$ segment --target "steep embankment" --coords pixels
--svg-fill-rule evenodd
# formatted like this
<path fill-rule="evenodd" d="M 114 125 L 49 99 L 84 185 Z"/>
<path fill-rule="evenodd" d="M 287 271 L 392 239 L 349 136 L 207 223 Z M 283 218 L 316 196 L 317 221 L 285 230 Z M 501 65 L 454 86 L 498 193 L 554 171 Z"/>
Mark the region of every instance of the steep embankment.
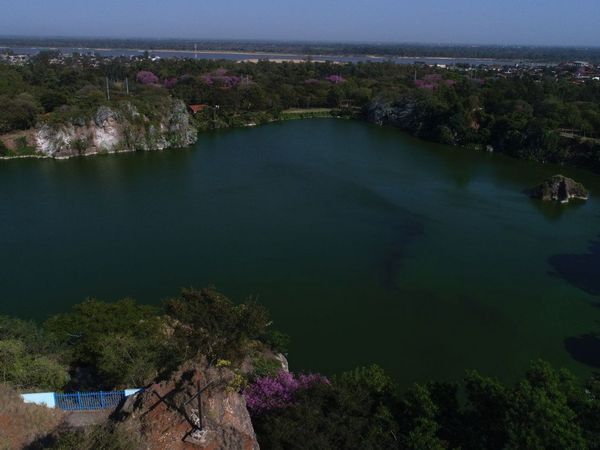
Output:
<path fill-rule="evenodd" d="M 41 123 L 31 132 L 28 144 L 31 148 L 28 154 L 32 156 L 59 158 L 118 152 L 159 150 L 170 148 L 183 147 L 193 144 L 197 138 L 197 130 L 194 126 L 183 102 L 174 98 L 160 104 L 151 114 L 141 113 L 135 105 L 126 101 L 112 107 L 100 106 L 91 117 L 78 117 Z"/>

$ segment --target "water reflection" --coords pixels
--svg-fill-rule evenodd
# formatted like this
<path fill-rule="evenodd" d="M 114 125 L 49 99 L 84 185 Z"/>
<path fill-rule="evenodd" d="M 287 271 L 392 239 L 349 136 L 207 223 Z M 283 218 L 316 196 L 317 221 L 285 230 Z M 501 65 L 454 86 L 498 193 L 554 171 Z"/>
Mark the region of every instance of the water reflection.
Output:
<path fill-rule="evenodd" d="M 585 205 L 585 201 L 572 201 L 568 204 L 562 204 L 559 202 L 547 202 L 537 199 L 531 198 L 530 201 L 531 205 L 536 209 L 547 219 L 551 221 L 557 221 L 568 211 L 572 211 L 580 208 Z M 530 195 L 530 189 L 522 192 L 525 195 Z"/>

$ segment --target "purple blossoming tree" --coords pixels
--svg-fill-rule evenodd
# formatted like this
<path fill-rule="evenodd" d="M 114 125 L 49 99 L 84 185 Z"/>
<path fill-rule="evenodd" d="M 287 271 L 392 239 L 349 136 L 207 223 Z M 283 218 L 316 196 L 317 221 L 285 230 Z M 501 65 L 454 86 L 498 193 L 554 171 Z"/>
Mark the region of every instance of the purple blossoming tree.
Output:
<path fill-rule="evenodd" d="M 155 74 L 149 71 L 140 71 L 137 75 L 136 79 L 138 83 L 145 85 L 156 84 L 158 83 L 159 79 Z"/>
<path fill-rule="evenodd" d="M 255 416 L 273 409 L 282 408 L 292 405 L 294 400 L 294 394 L 299 390 L 306 389 L 317 384 L 329 384 L 329 380 L 324 376 L 317 374 L 300 375 L 296 377 L 292 373 L 281 371 L 274 377 L 265 377 L 259 378 L 251 385 L 244 390 L 244 394 L 249 412 Z"/>
<path fill-rule="evenodd" d="M 326 80 L 329 81 L 334 84 L 338 84 L 343 83 L 346 81 L 342 76 L 338 75 L 331 75 L 327 77 Z"/>

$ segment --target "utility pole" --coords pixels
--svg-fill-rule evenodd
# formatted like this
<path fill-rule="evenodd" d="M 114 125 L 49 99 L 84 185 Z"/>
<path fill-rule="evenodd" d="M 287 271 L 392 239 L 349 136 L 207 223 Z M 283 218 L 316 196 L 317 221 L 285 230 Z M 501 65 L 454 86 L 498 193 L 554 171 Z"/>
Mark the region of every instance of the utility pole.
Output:
<path fill-rule="evenodd" d="M 128 77 L 126 77 L 126 95 L 129 96 L 129 88 Z"/>
<path fill-rule="evenodd" d="M 197 54 L 197 44 L 194 44 L 195 59 L 197 59 L 198 55 Z"/>
<path fill-rule="evenodd" d="M 216 123 L 217 117 L 216 118 L 217 110 L 221 109 L 219 105 L 215 105 L 213 109 L 213 127 L 217 128 L 216 127 Z"/>
<path fill-rule="evenodd" d="M 106 78 L 106 88 L 107 96 L 107 100 L 110 101 L 110 93 L 109 80 L 107 76 Z"/>

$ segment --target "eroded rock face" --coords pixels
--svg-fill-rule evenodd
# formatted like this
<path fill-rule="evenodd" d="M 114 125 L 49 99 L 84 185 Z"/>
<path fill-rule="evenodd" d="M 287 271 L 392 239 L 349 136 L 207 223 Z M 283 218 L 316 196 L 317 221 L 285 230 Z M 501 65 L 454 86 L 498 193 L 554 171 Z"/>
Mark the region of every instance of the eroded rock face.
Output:
<path fill-rule="evenodd" d="M 189 146 L 197 141 L 197 130 L 191 123 L 191 119 L 183 103 L 178 100 L 172 100 L 165 110 L 158 114 L 159 118 L 152 121 L 138 112 L 134 106 L 128 103 L 121 105 L 119 111 L 103 106 L 98 109 L 94 117 L 89 120 L 77 120 L 72 123 L 59 124 L 40 124 L 36 131 L 36 146 L 39 153 L 56 158 L 125 151 L 139 151 L 162 150 L 168 148 Z"/>
<path fill-rule="evenodd" d="M 206 449 L 214 450 L 223 449 L 258 450 L 259 448 L 244 398 L 234 387 L 236 376 L 234 372 L 227 368 L 208 368 L 205 363 L 196 363 L 188 362 L 173 375 L 169 381 L 154 384 L 143 392 L 128 399 L 123 406 L 115 415 L 118 425 L 138 433 L 143 444 L 141 448 L 153 450 Z M 198 386 L 202 389 L 200 413 L 197 399 L 192 399 L 198 390 Z"/>
<path fill-rule="evenodd" d="M 562 175 L 555 175 L 542 183 L 541 185 L 533 189 L 529 194 L 534 198 L 538 198 L 544 201 L 558 201 L 562 203 L 567 203 L 572 199 L 588 200 L 589 196 L 589 192 L 582 184 L 575 181 Z"/>

